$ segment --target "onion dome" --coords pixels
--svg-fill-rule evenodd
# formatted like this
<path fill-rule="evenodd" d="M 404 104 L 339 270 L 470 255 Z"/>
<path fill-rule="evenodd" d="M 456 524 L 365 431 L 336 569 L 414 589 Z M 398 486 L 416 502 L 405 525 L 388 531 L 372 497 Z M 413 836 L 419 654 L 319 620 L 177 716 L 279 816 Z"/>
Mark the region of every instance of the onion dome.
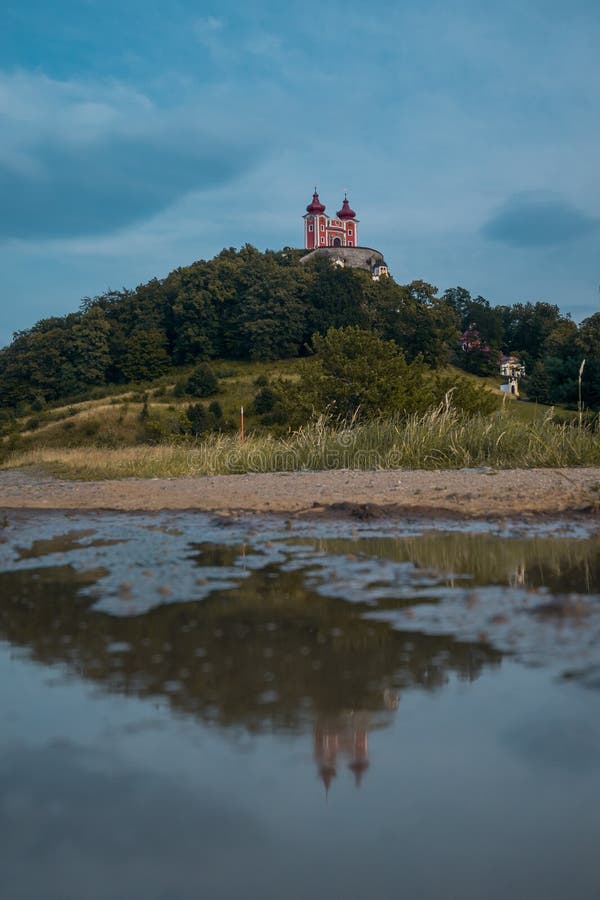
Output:
<path fill-rule="evenodd" d="M 321 214 L 325 212 L 326 207 L 320 201 L 319 197 L 316 187 L 313 196 L 312 201 L 306 208 L 308 213 L 313 214 Z"/>
<path fill-rule="evenodd" d="M 353 219 L 356 217 L 356 213 L 351 209 L 346 195 L 345 195 L 342 207 L 342 209 L 337 212 L 337 216 L 339 219 L 346 220 Z"/>

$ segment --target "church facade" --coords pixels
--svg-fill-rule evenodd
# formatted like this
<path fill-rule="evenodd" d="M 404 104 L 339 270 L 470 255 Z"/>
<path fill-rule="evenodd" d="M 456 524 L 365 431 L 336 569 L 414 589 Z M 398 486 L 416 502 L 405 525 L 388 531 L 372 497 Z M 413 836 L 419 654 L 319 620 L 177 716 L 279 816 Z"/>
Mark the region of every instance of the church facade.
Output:
<path fill-rule="evenodd" d="M 312 199 L 306 208 L 304 216 L 304 247 L 308 252 L 299 262 L 304 263 L 318 256 L 325 256 L 331 259 L 332 264 L 340 267 L 359 268 L 369 271 L 375 281 L 390 274 L 381 252 L 372 248 L 361 247 L 358 240 L 358 220 L 355 212 L 350 206 L 347 196 L 345 196 L 340 210 L 338 210 L 335 217 L 331 217 L 326 214 L 326 206 L 321 202 L 316 187 Z"/>
<path fill-rule="evenodd" d="M 350 206 L 346 195 L 342 207 L 337 213 L 335 218 L 330 218 L 326 213 L 326 206 L 321 203 L 316 187 L 312 199 L 304 216 L 305 249 L 311 250 L 321 247 L 358 247 L 358 221 L 355 213 Z"/>

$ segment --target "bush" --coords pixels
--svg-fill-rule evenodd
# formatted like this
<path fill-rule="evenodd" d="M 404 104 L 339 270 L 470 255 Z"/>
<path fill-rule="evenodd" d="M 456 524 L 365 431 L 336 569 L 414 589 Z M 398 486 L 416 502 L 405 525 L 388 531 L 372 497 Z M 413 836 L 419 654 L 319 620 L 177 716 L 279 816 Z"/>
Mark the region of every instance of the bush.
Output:
<path fill-rule="evenodd" d="M 278 399 L 276 391 L 269 387 L 263 386 L 257 393 L 253 402 L 253 409 L 256 414 L 260 415 L 271 412 Z"/>
<path fill-rule="evenodd" d="M 140 424 L 138 435 L 138 441 L 145 443 L 158 443 L 171 440 L 188 433 L 187 421 L 181 412 L 175 409 L 171 410 L 158 407 L 154 407 Z"/>
<path fill-rule="evenodd" d="M 211 426 L 212 418 L 204 405 L 200 403 L 192 404 L 187 408 L 186 415 L 190 425 L 191 432 L 197 436 L 202 433 L 211 430 Z"/>
<path fill-rule="evenodd" d="M 43 410 L 46 405 L 45 401 L 43 397 L 38 394 L 31 403 L 31 409 L 34 411 L 39 412 Z"/>
<path fill-rule="evenodd" d="M 186 385 L 186 393 L 192 396 L 199 397 L 208 397 L 218 393 L 218 380 L 212 370 L 206 363 L 201 363 L 194 371 L 188 379 Z"/>
<path fill-rule="evenodd" d="M 317 358 L 304 367 L 299 381 L 291 384 L 280 380 L 273 385 L 276 393 L 270 415 L 274 412 L 276 401 L 280 401 L 286 412 L 287 421 L 294 427 L 309 421 L 312 415 L 324 415 L 331 420 L 345 423 L 387 416 L 421 414 L 449 400 L 454 408 L 470 413 L 488 413 L 498 406 L 498 401 L 491 393 L 465 379 L 438 376 L 419 358 L 408 364 L 394 342 L 382 339 L 374 333 L 355 327 L 330 329 L 325 337 L 315 335 L 313 341 Z M 262 395 L 259 402 L 268 404 L 271 398 Z"/>
<path fill-rule="evenodd" d="M 217 401 L 212 401 L 207 409 L 202 403 L 191 404 L 186 411 L 186 416 L 192 433 L 196 436 L 208 432 L 216 430 L 223 430 L 223 413 L 220 405 Z M 229 423 L 226 423 L 224 427 L 229 428 Z"/>

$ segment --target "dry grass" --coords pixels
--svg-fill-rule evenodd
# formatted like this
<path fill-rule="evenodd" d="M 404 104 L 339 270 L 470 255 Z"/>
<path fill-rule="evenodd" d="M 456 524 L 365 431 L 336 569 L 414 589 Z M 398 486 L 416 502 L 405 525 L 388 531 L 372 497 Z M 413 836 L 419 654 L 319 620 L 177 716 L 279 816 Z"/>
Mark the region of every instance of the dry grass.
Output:
<path fill-rule="evenodd" d="M 336 469 L 343 468 L 368 469 L 408 468 L 433 469 L 490 466 L 497 468 L 600 465 L 600 435 L 597 429 L 579 428 L 571 424 L 556 423 L 549 414 L 542 420 L 525 423 L 505 413 L 487 417 L 465 418 L 446 405 L 421 416 L 414 416 L 402 421 L 381 420 L 346 428 L 332 427 L 321 420 L 284 437 L 268 435 L 250 435 L 242 446 L 238 434 L 211 434 L 204 440 L 111 449 L 88 446 L 66 448 L 43 446 L 9 455 L 4 461 L 3 468 L 40 464 L 61 476 L 85 479 L 194 476 L 238 473 Z"/>

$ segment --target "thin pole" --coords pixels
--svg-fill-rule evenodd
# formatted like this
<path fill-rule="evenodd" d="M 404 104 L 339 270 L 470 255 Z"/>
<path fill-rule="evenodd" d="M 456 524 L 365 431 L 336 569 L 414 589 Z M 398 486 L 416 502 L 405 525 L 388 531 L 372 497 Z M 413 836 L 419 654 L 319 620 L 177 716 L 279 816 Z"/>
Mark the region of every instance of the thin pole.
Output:
<path fill-rule="evenodd" d="M 581 431 L 582 425 L 582 376 L 586 360 L 584 358 L 579 369 L 578 387 L 579 393 L 578 405 L 579 409 L 579 426 Z"/>
<path fill-rule="evenodd" d="M 240 411 L 241 433 L 241 443 L 244 444 L 245 438 L 244 415 L 244 408 L 245 407 L 241 406 Z"/>

